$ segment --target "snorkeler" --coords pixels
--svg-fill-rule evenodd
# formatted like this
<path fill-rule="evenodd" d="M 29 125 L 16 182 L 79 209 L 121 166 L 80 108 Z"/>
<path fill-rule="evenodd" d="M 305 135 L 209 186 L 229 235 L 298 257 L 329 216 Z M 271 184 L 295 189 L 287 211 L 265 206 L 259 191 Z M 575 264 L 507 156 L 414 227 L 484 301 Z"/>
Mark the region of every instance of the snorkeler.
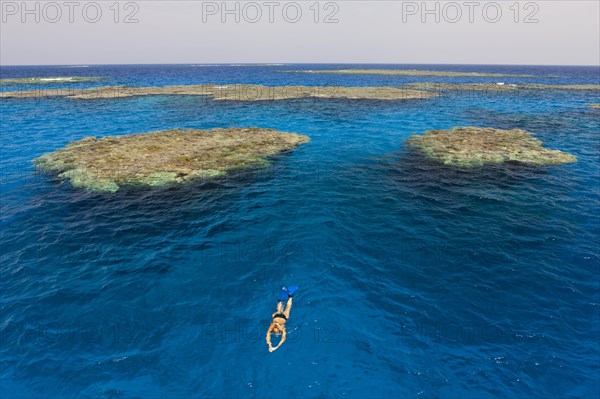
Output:
<path fill-rule="evenodd" d="M 283 287 L 280 293 L 276 311 L 272 316 L 272 321 L 267 331 L 266 340 L 269 348 L 269 352 L 272 352 L 279 348 L 286 340 L 286 332 L 285 325 L 290 315 L 290 311 L 292 306 L 292 298 L 294 293 L 298 288 L 296 285 L 288 288 Z M 280 342 L 273 348 L 271 341 L 271 334 L 281 335 Z M 287 303 L 284 311 L 283 307 L 283 302 L 287 297 Z"/>

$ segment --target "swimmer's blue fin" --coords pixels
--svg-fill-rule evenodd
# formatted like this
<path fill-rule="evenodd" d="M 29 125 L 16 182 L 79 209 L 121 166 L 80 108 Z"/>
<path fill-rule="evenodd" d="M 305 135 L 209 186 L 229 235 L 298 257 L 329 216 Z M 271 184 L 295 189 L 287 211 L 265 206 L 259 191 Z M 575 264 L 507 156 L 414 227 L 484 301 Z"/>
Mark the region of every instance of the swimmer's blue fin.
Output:
<path fill-rule="evenodd" d="M 284 287 L 283 286 L 280 292 L 278 300 L 281 301 L 286 301 L 288 297 L 288 289 Z"/>
<path fill-rule="evenodd" d="M 291 297 L 293 296 L 295 292 L 299 287 L 297 286 L 290 286 L 287 291 L 288 291 L 288 296 Z"/>
<path fill-rule="evenodd" d="M 284 302 L 282 301 L 286 301 L 288 297 L 292 297 L 295 292 L 298 288 L 298 286 L 290 286 L 289 288 L 283 287 L 282 288 L 280 292 L 278 300 Z"/>

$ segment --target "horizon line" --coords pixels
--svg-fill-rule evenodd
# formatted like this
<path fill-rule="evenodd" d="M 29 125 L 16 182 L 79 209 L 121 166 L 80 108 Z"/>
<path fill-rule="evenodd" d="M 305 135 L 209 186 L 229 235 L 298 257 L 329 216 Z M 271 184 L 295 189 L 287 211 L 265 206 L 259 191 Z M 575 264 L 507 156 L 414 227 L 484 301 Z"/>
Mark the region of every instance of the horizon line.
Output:
<path fill-rule="evenodd" d="M 118 66 L 141 65 L 153 66 L 174 65 L 212 65 L 216 66 L 225 65 L 231 66 L 240 65 L 255 65 L 260 66 L 271 65 L 275 66 L 290 65 L 434 65 L 463 66 L 549 66 L 592 67 L 600 67 L 600 64 L 515 64 L 509 63 L 505 64 L 455 63 L 420 63 L 416 62 L 412 63 L 376 62 L 377 63 L 367 62 L 213 62 L 185 62 L 181 63 L 99 63 L 52 64 L 0 64 L 0 67 L 45 67 L 68 66 Z"/>

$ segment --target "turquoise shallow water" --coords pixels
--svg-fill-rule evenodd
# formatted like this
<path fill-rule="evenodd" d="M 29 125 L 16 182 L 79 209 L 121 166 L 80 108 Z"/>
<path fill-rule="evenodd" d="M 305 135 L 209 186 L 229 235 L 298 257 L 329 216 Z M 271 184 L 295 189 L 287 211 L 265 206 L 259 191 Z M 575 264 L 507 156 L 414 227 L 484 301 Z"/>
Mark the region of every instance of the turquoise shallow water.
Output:
<path fill-rule="evenodd" d="M 532 93 L 454 93 L 434 99 L 403 101 L 294 100 L 262 103 L 215 102 L 207 98 L 174 96 L 82 101 L 54 99 L 0 101 L 2 142 L 0 307 L 1 355 L 0 394 L 4 397 L 276 397 L 473 397 L 597 397 L 600 389 L 600 198 L 600 113 L 585 104 L 600 102 L 598 93 L 545 91 Z M 87 193 L 35 172 L 29 160 L 83 137 L 134 133 L 165 129 L 256 126 L 307 134 L 312 142 L 274 160 L 271 167 L 208 183 L 101 195 Z M 1 67 L 2 78 L 25 76 L 87 75 L 107 77 L 101 82 L 68 86 L 79 87 L 110 84 L 151 85 L 213 83 L 392 85 L 413 81 L 488 82 L 489 78 L 427 78 L 290 74 L 276 70 L 331 68 L 340 66 L 164 66 Z M 424 161 L 401 144 L 411 133 L 463 125 L 527 129 L 551 147 L 569 152 L 578 157 L 576 164 L 541 169 L 513 166 L 477 171 L 452 171 Z M 557 83 L 599 83 L 599 68 L 563 67 L 420 66 L 429 69 L 536 74 L 541 78 L 498 79 L 506 82 Z M 268 353 L 263 339 L 281 285 L 300 285 L 291 315 L 288 341 L 275 353 Z"/>

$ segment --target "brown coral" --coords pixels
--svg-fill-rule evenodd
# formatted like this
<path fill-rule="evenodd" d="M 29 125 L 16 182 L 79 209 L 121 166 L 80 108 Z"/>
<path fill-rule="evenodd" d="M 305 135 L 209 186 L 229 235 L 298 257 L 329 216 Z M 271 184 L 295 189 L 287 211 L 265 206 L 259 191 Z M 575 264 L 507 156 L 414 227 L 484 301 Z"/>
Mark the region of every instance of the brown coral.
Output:
<path fill-rule="evenodd" d="M 576 162 L 576 157 L 558 150 L 545 149 L 542 142 L 534 137 L 528 132 L 520 129 L 504 130 L 490 128 L 470 127 L 456 127 L 449 130 L 431 130 L 419 135 L 413 135 L 406 143 L 419 150 L 432 159 L 449 166 L 460 167 L 475 167 L 490 164 L 499 164 L 507 162 L 515 162 L 533 165 L 552 165 Z"/>
<path fill-rule="evenodd" d="M 307 136 L 291 133 L 279 132 L 271 129 L 249 128 L 238 129 L 237 128 L 207 130 L 179 129 L 101 138 L 89 137 L 69 144 L 63 148 L 35 159 L 34 162 L 38 168 L 55 173 L 60 177 L 69 180 L 74 186 L 96 191 L 116 191 L 121 187 L 127 185 L 158 186 L 222 176 L 235 171 L 268 163 L 268 157 L 293 148 L 310 140 Z"/>

